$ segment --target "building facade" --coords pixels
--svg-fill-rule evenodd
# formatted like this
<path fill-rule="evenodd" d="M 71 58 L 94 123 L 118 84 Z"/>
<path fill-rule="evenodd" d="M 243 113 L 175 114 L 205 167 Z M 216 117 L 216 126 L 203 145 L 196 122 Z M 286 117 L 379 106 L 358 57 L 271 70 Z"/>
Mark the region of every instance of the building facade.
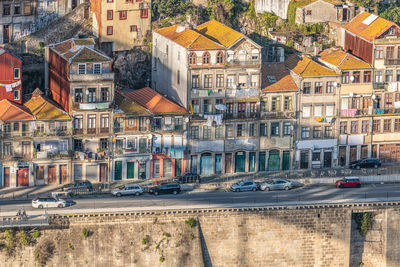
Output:
<path fill-rule="evenodd" d="M 337 1 L 325 0 L 316 0 L 304 6 L 296 8 L 296 12 L 295 21 L 298 24 L 314 24 L 319 23 L 332 22 L 341 24 L 346 23 L 351 20 L 354 16 L 354 8 L 338 0 Z"/>
<path fill-rule="evenodd" d="M 7 99 L 16 103 L 22 104 L 22 61 L 15 56 L 7 52 L 3 49 L 0 49 L 0 100 Z"/>

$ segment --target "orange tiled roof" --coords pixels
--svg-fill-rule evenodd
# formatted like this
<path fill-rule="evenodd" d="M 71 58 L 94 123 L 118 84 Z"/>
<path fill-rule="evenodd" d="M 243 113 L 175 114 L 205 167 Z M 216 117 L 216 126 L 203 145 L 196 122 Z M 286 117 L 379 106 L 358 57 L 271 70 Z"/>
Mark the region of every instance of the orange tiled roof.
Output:
<path fill-rule="evenodd" d="M 4 99 L 0 101 L 0 120 L 3 121 L 10 121 L 29 120 L 33 120 L 35 119 L 33 115 L 23 106 L 10 101 L 6 99 Z"/>
<path fill-rule="evenodd" d="M 304 56 L 299 56 L 295 54 L 293 54 L 288 57 L 285 63 L 287 67 L 295 73 L 303 77 L 316 77 L 333 76 L 337 76 L 337 74 L 332 70 L 314 61 L 308 57 Z"/>
<path fill-rule="evenodd" d="M 364 61 L 346 52 L 339 48 L 333 48 L 322 51 L 319 55 L 320 60 L 333 65 L 337 67 L 342 70 L 357 69 L 368 69 L 372 68 L 371 65 Z"/>
<path fill-rule="evenodd" d="M 186 114 L 189 112 L 185 108 L 172 101 L 149 87 L 146 87 L 141 89 L 129 92 L 123 94 L 127 96 L 144 107 L 148 109 L 151 113 L 156 114 Z"/>
<path fill-rule="evenodd" d="M 36 89 L 33 93 L 33 95 L 31 99 L 27 101 L 24 105 L 29 109 L 32 114 L 34 114 L 37 120 L 69 120 L 71 117 L 64 111 L 59 107 L 52 101 L 42 96 L 40 90 Z"/>
<path fill-rule="evenodd" d="M 115 111 L 114 116 L 119 117 L 121 117 L 125 115 L 133 115 L 137 116 L 142 115 L 151 115 L 151 114 L 146 108 L 141 105 L 137 103 L 131 98 L 130 99 L 129 94 L 123 93 L 124 92 L 115 91 L 115 98 L 114 96 L 116 106 L 117 106 L 120 111 Z"/>
<path fill-rule="evenodd" d="M 197 30 L 209 38 L 216 41 L 226 47 L 230 47 L 232 45 L 244 36 L 243 34 L 213 19 L 207 22 L 196 27 Z"/>
<path fill-rule="evenodd" d="M 367 12 L 362 12 L 351 20 L 344 28 L 349 31 L 369 41 L 371 41 L 375 39 L 384 33 L 389 28 L 394 25 L 398 27 L 395 23 L 382 18 L 378 17 L 374 20 L 368 25 L 362 21 L 364 21 L 371 16 L 377 16 Z"/>
<path fill-rule="evenodd" d="M 284 63 L 265 63 L 262 67 L 262 91 L 267 92 L 272 92 L 293 91 L 299 91 L 289 72 L 285 67 Z M 272 81 L 275 80 L 276 82 Z"/>

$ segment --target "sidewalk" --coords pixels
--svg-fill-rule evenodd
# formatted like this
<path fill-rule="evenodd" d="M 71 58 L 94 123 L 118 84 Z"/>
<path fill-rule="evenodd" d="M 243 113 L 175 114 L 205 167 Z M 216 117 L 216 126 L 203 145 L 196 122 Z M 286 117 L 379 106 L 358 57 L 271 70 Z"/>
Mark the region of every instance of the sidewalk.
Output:
<path fill-rule="evenodd" d="M 33 198 L 40 195 L 51 195 L 51 192 L 56 191 L 64 186 L 65 185 L 40 185 L 42 186 L 26 187 L 4 188 L 0 189 L 0 200 L 7 199 L 24 199 Z"/>

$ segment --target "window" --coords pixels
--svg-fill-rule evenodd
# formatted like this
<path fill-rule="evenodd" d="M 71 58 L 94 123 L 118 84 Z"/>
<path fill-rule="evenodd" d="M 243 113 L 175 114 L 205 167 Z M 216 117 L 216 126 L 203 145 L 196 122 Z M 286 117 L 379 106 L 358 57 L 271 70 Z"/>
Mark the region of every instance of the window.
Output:
<path fill-rule="evenodd" d="M 334 115 L 335 106 L 331 104 L 327 104 L 325 108 L 325 116 L 328 117 L 333 117 Z"/>
<path fill-rule="evenodd" d="M 302 127 L 302 130 L 301 135 L 303 139 L 308 139 L 310 136 L 310 128 L 308 127 Z"/>
<path fill-rule="evenodd" d="M 365 120 L 363 120 L 362 123 L 362 130 L 361 128 L 362 133 L 368 133 L 369 129 L 369 121 Z"/>
<path fill-rule="evenodd" d="M 140 16 L 143 20 L 143 18 L 148 18 L 148 9 L 141 9 L 140 12 Z"/>
<path fill-rule="evenodd" d="M 136 126 L 136 118 L 132 117 L 129 117 L 128 120 L 128 126 L 131 128 Z"/>
<path fill-rule="evenodd" d="M 354 71 L 353 74 L 353 83 L 360 83 L 360 71 Z"/>
<path fill-rule="evenodd" d="M 109 100 L 109 92 L 108 88 L 101 88 L 101 101 L 104 102 L 108 102 Z"/>
<path fill-rule="evenodd" d="M 68 149 L 68 140 L 60 140 L 59 145 L 59 150 L 62 151 L 67 151 Z"/>
<path fill-rule="evenodd" d="M 19 4 L 14 4 L 14 15 L 17 15 L 21 14 L 21 5 Z"/>
<path fill-rule="evenodd" d="M 113 26 L 107 26 L 107 35 L 113 35 Z"/>
<path fill-rule="evenodd" d="M 101 74 L 101 67 L 102 67 L 101 63 L 96 63 L 94 64 L 93 65 L 93 74 Z"/>
<path fill-rule="evenodd" d="M 107 149 L 108 147 L 108 139 L 106 138 L 101 138 L 100 141 L 100 149 L 103 150 Z"/>
<path fill-rule="evenodd" d="M 381 83 L 383 82 L 382 71 L 380 71 L 376 70 L 375 73 L 375 83 Z"/>
<path fill-rule="evenodd" d="M 177 84 L 180 84 L 180 70 L 177 70 Z"/>
<path fill-rule="evenodd" d="M 223 52 L 221 51 L 219 51 L 216 56 L 216 63 L 218 64 L 222 64 L 224 62 L 223 57 Z"/>
<path fill-rule="evenodd" d="M 380 120 L 373 120 L 373 132 L 380 132 Z"/>
<path fill-rule="evenodd" d="M 107 20 L 113 20 L 113 10 L 107 10 Z"/>
<path fill-rule="evenodd" d="M 153 177 L 155 178 L 159 178 L 160 176 L 160 159 L 154 159 L 153 162 Z"/>
<path fill-rule="evenodd" d="M 14 100 L 20 100 L 20 91 L 18 90 L 14 90 L 13 96 Z"/>
<path fill-rule="evenodd" d="M 245 114 L 246 110 L 246 104 L 247 103 L 241 102 L 239 103 L 238 104 L 238 114 Z"/>
<path fill-rule="evenodd" d="M 399 68 L 396 72 L 396 81 L 399 82 L 400 82 L 400 72 Z"/>
<path fill-rule="evenodd" d="M 100 127 L 104 129 L 105 128 L 109 128 L 109 115 L 107 114 L 102 114 L 101 117 L 100 123 Z"/>
<path fill-rule="evenodd" d="M 212 86 L 212 74 L 205 74 L 204 77 L 204 88 L 211 88 Z"/>
<path fill-rule="evenodd" d="M 367 83 L 371 82 L 371 71 L 364 71 L 364 83 Z"/>
<path fill-rule="evenodd" d="M 322 84 L 324 83 L 320 82 L 315 82 L 315 86 L 314 90 L 315 94 L 321 94 L 322 92 Z"/>
<path fill-rule="evenodd" d="M 248 79 L 248 75 L 247 74 L 243 75 L 245 74 L 239 74 L 238 81 L 238 86 L 242 88 L 246 88 L 247 86 Z"/>
<path fill-rule="evenodd" d="M 13 74 L 14 72 L 13 77 L 15 79 L 20 79 L 20 68 L 14 68 Z"/>
<path fill-rule="evenodd" d="M 233 88 L 235 81 L 235 76 L 233 75 L 228 75 L 227 78 L 227 87 L 229 88 Z"/>
<path fill-rule="evenodd" d="M 253 87 L 257 87 L 259 78 L 259 75 L 251 75 L 250 79 L 251 78 L 250 86 Z"/>
<path fill-rule="evenodd" d="M 217 74 L 216 77 L 216 87 L 223 87 L 224 85 L 224 75 L 222 74 Z"/>
<path fill-rule="evenodd" d="M 307 105 L 306 105 L 304 106 L 303 107 L 303 111 L 302 109 L 303 113 L 303 118 L 309 118 L 311 115 L 311 106 Z"/>
<path fill-rule="evenodd" d="M 78 64 L 78 74 L 86 74 L 86 65 L 84 64 Z"/>
<path fill-rule="evenodd" d="M 239 137 L 244 137 L 245 135 L 245 125 L 243 124 L 237 124 L 236 127 L 236 136 Z"/>
<path fill-rule="evenodd" d="M 169 47 L 170 46 L 166 45 L 166 53 L 165 51 L 166 55 L 168 55 L 169 51 Z"/>
<path fill-rule="evenodd" d="M 119 11 L 119 19 L 122 20 L 126 20 L 127 18 L 127 11 L 125 10 L 123 11 Z"/>
<path fill-rule="evenodd" d="M 233 138 L 233 125 L 231 124 L 229 124 L 225 126 L 226 128 L 226 138 Z"/>
<path fill-rule="evenodd" d="M 92 129 L 96 128 L 96 115 L 88 115 L 88 123 L 87 127 L 88 129 Z"/>
<path fill-rule="evenodd" d="M 291 110 L 292 108 L 292 97 L 290 96 L 285 96 L 284 99 L 284 110 Z"/>
<path fill-rule="evenodd" d="M 183 118 L 181 117 L 175 117 L 175 125 L 174 123 L 175 130 L 182 130 L 183 128 Z"/>
<path fill-rule="evenodd" d="M 4 143 L 3 152 L 3 154 L 7 156 L 11 156 L 12 154 L 12 144 L 10 143 Z"/>
<path fill-rule="evenodd" d="M 202 64 L 210 64 L 210 54 L 208 52 L 204 52 L 202 56 Z"/>
<path fill-rule="evenodd" d="M 207 99 L 204 99 L 203 102 L 203 110 L 204 114 L 208 114 L 212 113 L 212 107 L 211 100 Z"/>
<path fill-rule="evenodd" d="M 211 138 L 212 134 L 212 128 L 209 126 L 203 126 L 203 139 L 207 140 Z"/>
<path fill-rule="evenodd" d="M 195 114 L 199 114 L 200 112 L 200 100 L 196 99 L 198 100 L 192 100 L 193 113 Z"/>
<path fill-rule="evenodd" d="M 262 100 L 260 102 L 260 111 L 263 112 L 267 111 L 267 104 L 266 99 Z"/>
<path fill-rule="evenodd" d="M 383 59 L 383 47 L 377 47 L 375 51 L 375 59 Z"/>
<path fill-rule="evenodd" d="M 255 114 L 253 113 L 257 113 L 257 106 L 256 102 L 251 102 L 250 104 L 249 102 L 250 109 L 250 113 Z"/>
<path fill-rule="evenodd" d="M 320 161 L 321 159 L 321 152 L 319 151 L 313 151 L 312 156 L 312 161 Z"/>
<path fill-rule="evenodd" d="M 317 117 L 322 117 L 322 112 L 323 106 L 321 105 L 315 105 L 314 108 L 314 116 Z"/>
<path fill-rule="evenodd" d="M 309 82 L 304 82 L 303 85 L 303 94 L 310 94 L 311 88 L 311 83 Z"/>
<path fill-rule="evenodd" d="M 327 82 L 326 83 L 326 93 L 331 93 L 335 92 L 332 90 L 334 90 L 333 86 L 334 88 L 334 83 L 333 81 L 329 81 Z"/>
<path fill-rule="evenodd" d="M 224 99 L 216 99 L 215 102 L 216 106 L 219 105 L 224 105 Z M 225 111 L 217 109 L 216 108 L 216 113 L 219 114 L 223 113 Z"/>
<path fill-rule="evenodd" d="M 131 25 L 130 28 L 130 32 L 137 32 L 138 30 L 137 25 Z"/>
<path fill-rule="evenodd" d="M 83 144 L 82 140 L 78 139 L 74 139 L 74 150 L 77 151 L 83 151 Z"/>
<path fill-rule="evenodd" d="M 189 64 L 192 65 L 197 63 L 197 56 L 195 52 L 191 52 L 189 56 Z"/>
<path fill-rule="evenodd" d="M 393 70 L 386 70 L 385 75 L 385 82 L 392 82 L 393 80 Z"/>
<path fill-rule="evenodd" d="M 400 132 L 400 119 L 395 119 L 394 124 L 394 131 L 398 132 L 399 130 Z"/>
<path fill-rule="evenodd" d="M 349 82 L 349 72 L 343 72 L 342 75 L 342 84 L 348 84 Z"/>
<path fill-rule="evenodd" d="M 291 123 L 289 122 L 284 122 L 283 125 L 283 134 L 284 136 L 288 136 L 291 135 Z"/>
<path fill-rule="evenodd" d="M 390 119 L 384 119 L 384 126 L 383 131 L 386 132 L 391 132 L 391 124 L 392 120 Z"/>
<path fill-rule="evenodd" d="M 79 115 L 77 116 L 75 116 L 74 119 L 74 129 L 82 129 L 83 125 L 82 127 L 83 123 L 83 116 Z"/>
<path fill-rule="evenodd" d="M 81 103 L 83 100 L 83 92 L 82 88 L 77 88 L 73 91 L 75 91 L 74 100 L 75 103 Z"/>
<path fill-rule="evenodd" d="M 255 123 L 251 123 L 250 125 L 249 123 L 249 136 L 251 137 L 255 137 L 256 135 L 256 125 Z"/>
<path fill-rule="evenodd" d="M 233 110 L 234 104 L 232 103 L 228 103 L 226 104 L 227 108 L 226 112 L 227 110 L 227 114 L 233 114 Z"/>
<path fill-rule="evenodd" d="M 10 15 L 11 11 L 11 5 L 9 4 L 3 4 L 3 15 L 5 16 Z"/>
<path fill-rule="evenodd" d="M 314 126 L 313 131 L 313 138 L 321 138 L 322 136 L 322 127 L 320 126 Z"/>
<path fill-rule="evenodd" d="M 271 122 L 271 136 L 279 136 L 280 134 L 280 123 L 278 122 Z"/>
<path fill-rule="evenodd" d="M 325 126 L 325 138 L 332 138 L 333 136 L 333 130 L 332 126 Z"/>
<path fill-rule="evenodd" d="M 267 136 L 267 123 L 260 123 L 260 136 Z"/>
<path fill-rule="evenodd" d="M 271 111 L 280 111 L 280 97 L 272 97 L 271 104 Z"/>
<path fill-rule="evenodd" d="M 312 10 L 306 10 L 306 14 L 307 16 L 311 16 L 312 14 Z"/>
<path fill-rule="evenodd" d="M 192 75 L 192 89 L 196 89 L 199 88 L 200 81 L 199 79 L 199 75 Z"/>
<path fill-rule="evenodd" d="M 15 123 L 13 123 L 13 131 L 19 131 L 19 123 L 17 122 Z"/>
<path fill-rule="evenodd" d="M 199 137 L 199 126 L 192 126 L 191 129 L 191 138 L 194 139 L 198 139 Z"/>
<path fill-rule="evenodd" d="M 3 129 L 4 132 L 11 132 L 11 126 L 8 122 L 7 124 L 4 124 Z"/>
<path fill-rule="evenodd" d="M 386 48 L 386 59 L 393 59 L 394 57 L 394 48 L 393 46 L 389 46 L 387 47 Z"/>
<path fill-rule="evenodd" d="M 224 137 L 223 132 L 223 126 L 221 125 L 217 126 L 215 128 L 215 138 L 218 139 L 222 139 Z"/>
<path fill-rule="evenodd" d="M 392 107 L 393 103 L 393 94 L 391 93 L 386 93 L 385 96 L 385 107 Z"/>
<path fill-rule="evenodd" d="M 358 121 L 351 121 L 351 132 L 352 134 L 357 133 L 358 133 Z"/>
<path fill-rule="evenodd" d="M 153 121 L 153 126 L 155 130 L 160 130 L 161 128 L 161 118 L 154 118 Z"/>
<path fill-rule="evenodd" d="M 87 102 L 90 103 L 95 103 L 96 101 L 96 88 L 88 88 Z"/>
<path fill-rule="evenodd" d="M 347 122 L 340 122 L 340 134 L 347 134 Z"/>

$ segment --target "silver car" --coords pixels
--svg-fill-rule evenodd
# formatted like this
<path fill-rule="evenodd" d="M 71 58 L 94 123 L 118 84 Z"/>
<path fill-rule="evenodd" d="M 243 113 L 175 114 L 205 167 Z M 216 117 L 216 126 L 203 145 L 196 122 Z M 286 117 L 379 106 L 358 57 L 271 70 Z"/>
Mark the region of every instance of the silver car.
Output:
<path fill-rule="evenodd" d="M 293 188 L 292 183 L 289 181 L 280 179 L 276 179 L 278 180 L 269 181 L 262 183 L 261 184 L 260 189 L 264 191 L 281 190 L 288 190 L 292 188 Z"/>
<path fill-rule="evenodd" d="M 44 208 L 53 208 L 57 207 L 59 208 L 63 208 L 67 206 L 67 202 L 65 200 L 52 197 L 38 197 L 32 200 L 32 207 L 35 208 L 43 209 Z"/>
<path fill-rule="evenodd" d="M 231 191 L 235 192 L 246 191 L 256 191 L 258 190 L 258 186 L 254 181 L 250 180 L 244 180 L 246 181 L 241 181 L 237 183 L 231 185 Z"/>
<path fill-rule="evenodd" d="M 115 189 L 111 191 L 112 195 L 120 197 L 120 196 L 127 195 L 134 195 L 138 196 L 142 194 L 143 193 L 143 189 L 138 185 L 133 184 L 131 185 L 125 185 L 125 187 L 121 189 Z"/>

